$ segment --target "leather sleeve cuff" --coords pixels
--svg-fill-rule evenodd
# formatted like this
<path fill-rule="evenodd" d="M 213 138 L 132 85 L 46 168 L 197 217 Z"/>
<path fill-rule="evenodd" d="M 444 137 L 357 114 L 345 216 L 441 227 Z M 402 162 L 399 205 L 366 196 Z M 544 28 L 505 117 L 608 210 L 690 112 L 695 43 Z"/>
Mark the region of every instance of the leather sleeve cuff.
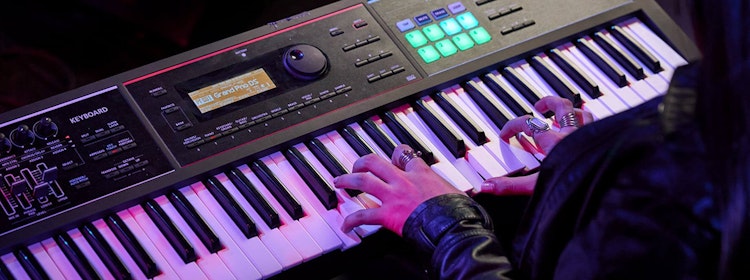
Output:
<path fill-rule="evenodd" d="M 429 253 L 433 253 L 436 247 L 446 235 L 457 235 L 461 236 L 471 232 L 482 231 L 492 231 L 493 229 L 490 217 L 479 204 L 469 197 L 461 194 L 445 194 L 429 199 L 418 206 L 410 215 L 407 219 L 404 226 L 403 233 L 404 237 L 414 243 L 422 250 Z"/>

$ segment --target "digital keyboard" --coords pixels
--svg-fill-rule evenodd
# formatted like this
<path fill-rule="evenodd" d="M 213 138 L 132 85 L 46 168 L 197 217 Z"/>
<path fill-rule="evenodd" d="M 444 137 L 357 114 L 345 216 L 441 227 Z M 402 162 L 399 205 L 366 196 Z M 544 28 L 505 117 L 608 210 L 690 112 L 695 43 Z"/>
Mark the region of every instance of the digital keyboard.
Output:
<path fill-rule="evenodd" d="M 529 113 L 554 125 L 548 113 L 537 111 L 532 104 L 547 95 L 566 98 L 599 120 L 631 108 L 664 93 L 675 68 L 699 57 L 698 50 L 654 2 L 645 0 L 565 0 L 523 1 L 489 0 L 367 1 L 345 0 L 312 10 L 52 97 L 0 115 L 0 279 L 241 279 L 284 278 L 285 271 L 326 256 L 363 245 L 380 227 L 363 225 L 348 233 L 339 230 L 345 216 L 357 210 L 379 206 L 380 200 L 367 194 L 333 188 L 333 178 L 350 172 L 355 159 L 373 152 L 387 159 L 399 142 L 420 150 L 434 171 L 461 190 L 468 193 L 488 177 L 533 173 L 545 155 L 513 138 L 508 144 L 497 136 L 507 120 Z"/>

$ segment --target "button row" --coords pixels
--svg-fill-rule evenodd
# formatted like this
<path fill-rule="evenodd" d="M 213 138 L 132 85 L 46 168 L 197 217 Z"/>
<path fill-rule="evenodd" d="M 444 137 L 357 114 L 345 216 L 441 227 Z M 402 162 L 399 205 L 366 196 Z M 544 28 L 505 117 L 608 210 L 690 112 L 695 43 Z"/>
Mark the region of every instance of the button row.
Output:
<path fill-rule="evenodd" d="M 123 130 L 126 128 L 122 125 L 120 125 L 113 128 L 104 130 L 92 135 L 82 137 L 81 142 L 85 144 L 86 143 L 99 139 L 104 138 L 109 135 Z"/>
<path fill-rule="evenodd" d="M 509 6 L 501 9 L 496 13 L 489 15 L 488 18 L 490 20 L 494 20 L 518 11 L 522 10 L 522 6 L 515 4 L 513 4 Z"/>
<path fill-rule="evenodd" d="M 504 35 L 517 31 L 535 24 L 535 20 L 528 19 L 522 22 L 518 22 L 509 27 L 504 28 L 501 30 L 501 34 Z"/>
<path fill-rule="evenodd" d="M 370 57 L 366 59 L 362 59 L 356 62 L 355 65 L 357 67 L 361 67 L 379 60 L 392 56 L 392 52 L 384 52 L 379 55 Z"/>
<path fill-rule="evenodd" d="M 433 17 L 436 21 L 450 16 L 450 14 L 457 14 L 466 10 L 461 2 L 456 2 L 448 5 L 448 11 L 444 8 L 440 8 L 433 10 L 428 14 L 422 14 L 414 17 L 414 21 L 416 21 L 417 25 L 420 26 L 426 25 L 432 22 Z M 414 23 L 411 19 L 405 19 L 396 23 L 396 27 L 402 32 L 405 32 L 412 29 L 416 27 Z M 432 15 L 432 18 L 429 16 Z"/>
<path fill-rule="evenodd" d="M 380 36 L 374 36 L 366 40 L 360 41 L 354 44 L 347 45 L 342 48 L 343 51 L 347 52 L 366 45 L 376 42 L 380 40 Z"/>
<path fill-rule="evenodd" d="M 368 82 L 370 83 L 374 83 L 375 82 L 391 76 L 405 71 L 404 67 L 398 67 L 394 69 L 384 72 L 379 75 L 375 75 L 368 78 Z"/>
<path fill-rule="evenodd" d="M 446 39 L 439 41 L 434 45 L 428 45 L 417 50 L 418 53 L 425 63 L 431 63 L 441 58 L 441 56 L 446 57 L 450 56 L 458 52 L 458 50 L 465 51 L 475 46 L 475 41 L 477 46 L 478 45 L 484 44 L 490 41 L 492 37 L 482 26 L 469 31 L 468 33 L 461 33 L 455 36 L 450 39 Z"/>

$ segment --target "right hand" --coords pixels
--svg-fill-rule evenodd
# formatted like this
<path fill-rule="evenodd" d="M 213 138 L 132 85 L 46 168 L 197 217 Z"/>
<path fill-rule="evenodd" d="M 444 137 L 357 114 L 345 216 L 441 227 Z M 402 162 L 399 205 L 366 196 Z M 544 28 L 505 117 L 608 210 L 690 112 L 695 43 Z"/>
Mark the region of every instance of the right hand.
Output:
<path fill-rule="evenodd" d="M 527 115 L 519 117 L 509 121 L 500 131 L 500 137 L 507 142 L 512 137 L 517 137 L 519 141 L 526 141 L 525 137 L 519 137 L 518 133 L 522 132 L 533 137 L 537 149 L 546 154 L 550 151 L 565 137 L 583 125 L 593 121 L 593 117 L 590 112 L 575 108 L 570 100 L 564 98 L 552 96 L 546 96 L 538 101 L 535 105 L 536 110 L 540 112 L 554 111 L 558 124 L 563 123 L 560 119 L 563 115 L 573 111 L 578 121 L 578 126 L 570 126 L 562 127 L 557 130 L 553 129 L 543 132 L 533 134 L 525 121 L 532 116 Z M 480 193 L 487 193 L 497 195 L 532 195 L 538 174 L 533 172 L 533 174 L 516 177 L 506 177 L 506 176 L 490 178 L 483 182 L 480 189 Z"/>

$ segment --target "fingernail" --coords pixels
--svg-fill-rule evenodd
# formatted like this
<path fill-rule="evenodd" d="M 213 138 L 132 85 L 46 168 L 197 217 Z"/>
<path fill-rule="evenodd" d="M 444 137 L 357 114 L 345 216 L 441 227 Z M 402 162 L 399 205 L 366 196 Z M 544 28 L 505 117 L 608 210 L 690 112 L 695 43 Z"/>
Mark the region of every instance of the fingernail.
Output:
<path fill-rule="evenodd" d="M 336 184 L 338 182 L 339 178 L 338 176 L 333 178 L 333 183 Z"/>
<path fill-rule="evenodd" d="M 489 191 L 493 189 L 494 188 L 494 184 L 490 182 L 483 182 L 481 185 L 481 189 L 484 191 Z"/>

